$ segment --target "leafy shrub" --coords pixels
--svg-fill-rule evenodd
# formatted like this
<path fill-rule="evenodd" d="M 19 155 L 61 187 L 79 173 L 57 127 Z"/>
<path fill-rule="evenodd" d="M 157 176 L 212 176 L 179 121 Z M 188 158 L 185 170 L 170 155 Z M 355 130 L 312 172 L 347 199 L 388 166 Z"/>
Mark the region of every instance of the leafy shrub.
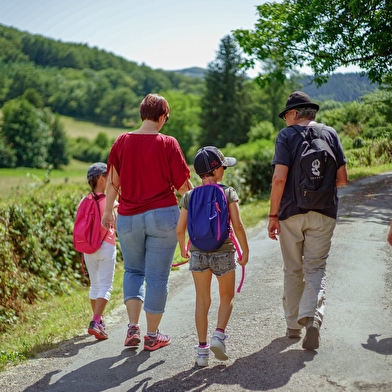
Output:
<path fill-rule="evenodd" d="M 87 187 L 63 185 L 53 185 L 42 182 L 38 187 L 24 188 L 17 194 L 14 200 L 0 203 L 0 212 L 0 333 L 4 331 L 15 322 L 15 318 L 23 317 L 23 310 L 25 305 L 55 295 L 69 292 L 73 285 L 81 282 L 86 285 L 87 281 L 80 271 L 80 255 L 73 248 L 73 225 L 77 207 L 81 199 L 88 191 Z"/>
<path fill-rule="evenodd" d="M 375 140 L 364 140 L 359 138 L 355 138 L 353 144 L 355 145 L 362 146 L 359 148 L 355 148 L 345 151 L 347 162 L 348 168 L 353 167 L 366 166 L 370 167 L 371 166 L 387 164 L 392 161 L 392 141 L 388 138 L 381 139 Z"/>
<path fill-rule="evenodd" d="M 228 156 L 234 156 L 239 162 L 235 167 L 235 171 L 231 170 L 227 170 L 225 174 L 226 179 L 230 179 L 233 185 L 236 189 L 242 202 L 246 202 L 258 197 L 263 196 L 270 191 L 270 186 L 272 177 L 273 169 L 271 165 L 274 153 L 274 142 L 270 140 L 258 139 L 256 141 L 238 146 L 228 145 L 221 151 Z"/>

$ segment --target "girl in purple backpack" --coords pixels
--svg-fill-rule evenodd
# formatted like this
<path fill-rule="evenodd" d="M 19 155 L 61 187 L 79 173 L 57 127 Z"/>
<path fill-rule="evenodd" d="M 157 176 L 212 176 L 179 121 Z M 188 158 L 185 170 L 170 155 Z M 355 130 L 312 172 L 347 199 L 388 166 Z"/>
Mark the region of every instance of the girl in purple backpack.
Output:
<path fill-rule="evenodd" d="M 181 210 L 177 228 L 177 236 L 182 257 L 189 259 L 189 269 L 192 273 L 196 291 L 196 303 L 195 320 L 199 343 L 197 347 L 197 365 L 202 366 L 208 366 L 209 355 L 210 349 L 214 353 L 216 358 L 220 360 L 227 360 L 225 341 L 227 337 L 225 330 L 232 311 L 235 291 L 235 271 L 236 267 L 235 254 L 235 246 L 230 235 L 217 250 L 209 251 L 202 251 L 192 244 L 190 248 L 190 257 L 186 244 L 186 231 L 188 224 L 188 210 L 190 206 L 189 200 L 194 189 L 185 193 L 180 204 Z M 196 172 L 202 179 L 203 185 L 220 183 L 224 175 L 225 168 L 236 165 L 235 158 L 224 157 L 220 150 L 212 146 L 208 146 L 199 150 L 194 159 L 194 168 Z M 246 232 L 241 219 L 238 203 L 239 199 L 237 193 L 234 188 L 227 186 L 222 186 L 227 201 L 229 214 L 233 229 L 242 250 L 242 259 L 237 261 L 242 267 L 247 264 L 249 256 L 249 250 Z M 211 283 L 213 274 L 218 278 L 220 301 L 216 327 L 209 345 L 207 342 L 208 322 L 208 315 L 211 302 Z"/>
<path fill-rule="evenodd" d="M 89 296 L 93 312 L 93 316 L 88 328 L 88 333 L 96 337 L 96 339 L 103 340 L 109 338 L 105 328 L 105 324 L 102 317 L 106 305 L 110 298 L 113 285 L 114 274 L 116 258 L 116 234 L 114 229 L 106 231 L 102 225 L 100 234 L 101 240 L 101 246 L 97 251 L 91 254 L 84 253 L 84 260 L 88 271 L 90 282 L 90 287 Z M 106 202 L 106 197 L 98 197 L 105 192 L 107 180 L 107 164 L 99 162 L 90 166 L 87 173 L 87 179 L 94 197 L 97 195 L 101 218 L 105 208 Z"/>

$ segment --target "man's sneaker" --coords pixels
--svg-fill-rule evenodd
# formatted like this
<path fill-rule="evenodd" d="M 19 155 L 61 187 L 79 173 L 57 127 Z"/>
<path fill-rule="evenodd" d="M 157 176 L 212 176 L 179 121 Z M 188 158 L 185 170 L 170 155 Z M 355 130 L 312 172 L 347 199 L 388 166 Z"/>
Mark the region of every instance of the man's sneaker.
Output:
<path fill-rule="evenodd" d="M 319 348 L 319 339 L 320 335 L 319 333 L 320 325 L 319 321 L 312 317 L 307 317 L 306 326 L 306 334 L 303 341 L 302 347 L 307 350 L 314 350 Z"/>
<path fill-rule="evenodd" d="M 206 345 L 208 346 L 204 347 L 195 346 L 195 349 L 197 349 L 197 356 L 196 361 L 198 366 L 203 367 L 204 367 L 208 366 L 209 356 L 210 346 Z"/>
<path fill-rule="evenodd" d="M 128 325 L 128 329 L 126 338 L 124 343 L 124 347 L 125 346 L 133 348 L 137 348 L 139 345 L 141 341 L 140 336 L 140 329 L 138 326 L 134 325 Z"/>
<path fill-rule="evenodd" d="M 147 351 L 153 351 L 166 346 L 170 344 L 171 340 L 169 336 L 168 335 L 164 335 L 158 332 L 156 337 L 147 336 L 149 335 L 144 336 L 144 350 Z"/>
<path fill-rule="evenodd" d="M 108 338 L 108 335 L 105 330 L 103 326 L 94 321 L 91 321 L 88 328 L 88 334 L 92 335 L 96 337 L 96 339 L 103 340 Z"/>
<path fill-rule="evenodd" d="M 286 337 L 291 338 L 289 339 L 294 339 L 301 338 L 301 329 L 295 329 L 287 328 L 286 333 Z"/>
<path fill-rule="evenodd" d="M 224 340 L 228 337 L 224 333 L 217 331 L 216 330 L 213 334 L 211 341 L 210 347 L 211 351 L 215 354 L 215 357 L 220 360 L 226 360 L 229 358 L 227 357 L 225 344 Z"/>

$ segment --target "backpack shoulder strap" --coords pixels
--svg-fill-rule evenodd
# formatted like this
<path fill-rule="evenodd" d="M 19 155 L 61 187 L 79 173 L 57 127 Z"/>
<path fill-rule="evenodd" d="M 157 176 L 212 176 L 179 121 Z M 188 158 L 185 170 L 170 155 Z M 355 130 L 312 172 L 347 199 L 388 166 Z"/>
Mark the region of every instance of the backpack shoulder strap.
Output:
<path fill-rule="evenodd" d="M 93 192 L 90 193 L 90 194 L 95 201 L 96 205 L 96 206 L 98 209 L 99 215 L 102 220 L 101 212 L 99 204 L 99 200 L 105 197 L 106 195 L 103 193 L 98 195 Z M 110 230 L 106 230 L 106 232 L 104 236 L 101 241 L 101 246 L 104 241 L 109 231 Z"/>
<path fill-rule="evenodd" d="M 304 139 L 305 140 L 311 140 L 317 138 L 321 138 L 325 124 L 321 123 L 311 122 L 310 124 L 306 126 L 294 125 L 290 126 L 293 127 Z"/>

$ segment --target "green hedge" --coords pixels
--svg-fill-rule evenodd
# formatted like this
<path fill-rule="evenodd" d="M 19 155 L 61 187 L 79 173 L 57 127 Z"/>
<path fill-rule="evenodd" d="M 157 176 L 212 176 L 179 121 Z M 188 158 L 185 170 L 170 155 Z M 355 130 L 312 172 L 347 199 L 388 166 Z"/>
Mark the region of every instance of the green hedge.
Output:
<path fill-rule="evenodd" d="M 85 279 L 81 274 L 80 265 L 80 255 L 74 251 L 72 235 L 74 218 L 77 206 L 81 198 L 86 192 L 86 188 L 71 187 L 64 185 L 47 185 L 33 189 L 23 189 L 13 201 L 3 202 L 0 206 L 0 233 L 1 237 L 0 246 L 0 332 L 4 331 L 15 319 L 23 314 L 24 305 L 57 294 L 68 292 L 72 285 Z"/>

